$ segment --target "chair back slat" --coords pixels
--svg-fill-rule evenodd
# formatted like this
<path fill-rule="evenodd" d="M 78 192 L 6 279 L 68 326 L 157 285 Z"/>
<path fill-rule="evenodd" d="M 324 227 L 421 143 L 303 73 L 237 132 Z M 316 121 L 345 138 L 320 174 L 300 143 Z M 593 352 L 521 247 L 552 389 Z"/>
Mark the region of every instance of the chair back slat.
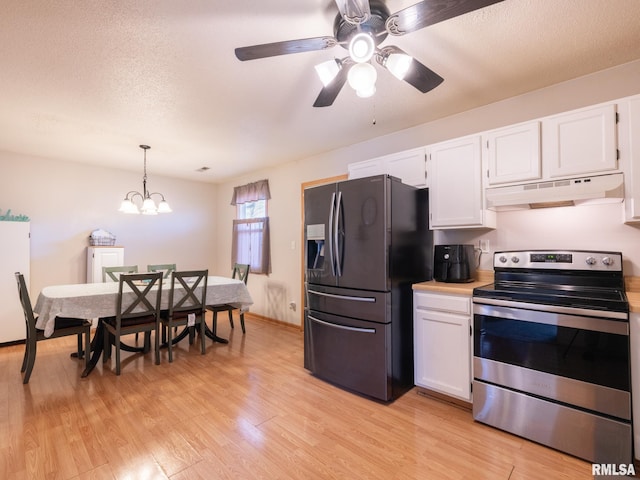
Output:
<path fill-rule="evenodd" d="M 160 306 L 162 283 L 162 273 L 152 273 L 122 274 L 119 277 L 119 287 L 116 308 L 116 318 L 119 323 L 123 319 L 159 314 Z"/>
<path fill-rule="evenodd" d="M 120 274 L 129 274 L 138 273 L 138 265 L 133 265 L 131 266 L 124 266 L 102 267 L 102 281 L 105 282 L 111 281 L 118 282 Z"/>
<path fill-rule="evenodd" d="M 171 264 L 151 264 L 147 265 L 147 272 L 163 272 L 163 279 L 167 279 L 173 271 L 176 271 L 176 264 L 175 263 Z"/>
<path fill-rule="evenodd" d="M 36 320 L 33 311 L 28 291 L 24 277 L 20 272 L 16 272 L 15 275 L 20 301 L 25 319 L 27 338 L 28 339 L 36 335 Z"/>
<path fill-rule="evenodd" d="M 244 264 L 234 263 L 233 269 L 232 278 L 235 279 L 237 278 L 247 284 L 248 277 L 250 269 L 250 264 Z"/>
<path fill-rule="evenodd" d="M 190 271 L 174 271 L 171 275 L 171 287 L 169 297 L 169 315 L 173 315 L 174 312 L 193 310 L 205 310 L 208 274 L 208 270 L 194 270 Z"/>

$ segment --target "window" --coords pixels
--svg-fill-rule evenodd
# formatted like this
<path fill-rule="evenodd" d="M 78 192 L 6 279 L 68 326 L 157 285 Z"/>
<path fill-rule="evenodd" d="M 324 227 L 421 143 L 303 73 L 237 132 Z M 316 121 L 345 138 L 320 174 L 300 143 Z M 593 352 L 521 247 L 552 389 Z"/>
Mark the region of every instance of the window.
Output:
<path fill-rule="evenodd" d="M 269 218 L 267 212 L 268 200 L 270 196 L 268 180 L 263 180 L 234 188 L 231 204 L 236 206 L 236 219 L 233 223 L 232 244 L 232 263 L 249 264 L 251 273 L 266 274 L 271 273 L 269 233 Z"/>

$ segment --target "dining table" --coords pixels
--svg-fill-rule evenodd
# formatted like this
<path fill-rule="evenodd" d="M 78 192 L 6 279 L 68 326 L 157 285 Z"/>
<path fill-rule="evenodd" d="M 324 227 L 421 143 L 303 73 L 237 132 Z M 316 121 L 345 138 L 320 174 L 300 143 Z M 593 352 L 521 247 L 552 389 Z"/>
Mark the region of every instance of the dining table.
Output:
<path fill-rule="evenodd" d="M 115 316 L 119 282 L 106 282 L 104 283 L 91 283 L 56 285 L 44 287 L 38 297 L 34 309 L 38 316 L 35 327 L 44 331 L 45 338 L 53 334 L 56 317 L 91 319 L 99 319 L 91 347 L 92 355 L 89 364 L 81 376 L 86 376 L 92 371 L 101 355 L 104 335 L 100 319 Z M 206 306 L 223 305 L 230 305 L 245 313 L 253 302 L 245 283 L 240 280 L 218 276 L 207 276 Z M 163 285 L 161 295 L 161 310 L 169 310 L 169 286 Z M 214 325 L 212 330 L 206 325 L 206 334 L 216 342 L 227 343 L 226 339 L 217 336 Z M 123 349 L 131 351 L 144 351 L 149 348 L 148 339 L 145 339 L 145 344 L 142 348 L 122 344 Z M 201 295 L 203 286 L 195 289 L 196 295 Z M 127 293 L 126 288 L 122 295 L 135 295 L 132 291 Z M 176 285 L 175 290 L 178 295 L 182 287 Z"/>

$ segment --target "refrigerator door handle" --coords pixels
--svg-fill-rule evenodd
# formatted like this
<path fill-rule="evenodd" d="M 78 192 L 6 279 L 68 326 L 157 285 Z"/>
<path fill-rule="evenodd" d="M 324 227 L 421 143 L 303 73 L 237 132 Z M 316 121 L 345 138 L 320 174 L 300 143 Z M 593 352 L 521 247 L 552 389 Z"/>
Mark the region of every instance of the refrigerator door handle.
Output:
<path fill-rule="evenodd" d="M 329 251 L 329 258 L 331 265 L 332 276 L 336 275 L 334 254 L 333 245 L 333 226 L 335 207 L 336 195 L 334 191 L 331 199 L 329 217 L 329 233 L 328 237 Z"/>
<path fill-rule="evenodd" d="M 335 212 L 336 210 L 335 219 L 334 230 L 335 256 L 336 274 L 338 277 L 342 275 L 341 270 L 341 259 L 342 257 L 339 246 L 339 225 L 340 213 L 342 201 L 342 194 L 339 190 L 338 195 L 337 202 L 335 206 Z"/>
<path fill-rule="evenodd" d="M 345 300 L 357 301 L 362 302 L 375 303 L 376 299 L 373 297 L 366 297 L 350 296 L 334 294 L 316 291 L 314 290 L 308 289 L 307 293 L 310 294 Z"/>
<path fill-rule="evenodd" d="M 373 328 L 365 328 L 353 327 L 342 325 L 335 324 L 321 320 L 309 315 L 308 318 L 313 321 L 321 324 L 327 326 L 338 329 L 358 332 L 362 333 L 366 333 L 375 334 L 376 330 Z"/>

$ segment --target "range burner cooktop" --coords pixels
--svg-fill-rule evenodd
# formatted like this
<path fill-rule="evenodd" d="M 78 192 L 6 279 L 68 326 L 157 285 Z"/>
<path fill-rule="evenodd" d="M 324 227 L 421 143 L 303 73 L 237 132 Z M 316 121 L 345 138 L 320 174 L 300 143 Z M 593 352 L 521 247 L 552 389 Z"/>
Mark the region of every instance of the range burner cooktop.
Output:
<path fill-rule="evenodd" d="M 622 271 L 622 255 L 618 252 L 572 251 L 523 251 L 495 252 L 494 257 L 495 283 L 487 286 L 474 289 L 474 297 L 568 307 L 572 308 L 621 312 L 628 312 L 628 304 L 624 289 L 624 279 Z"/>

